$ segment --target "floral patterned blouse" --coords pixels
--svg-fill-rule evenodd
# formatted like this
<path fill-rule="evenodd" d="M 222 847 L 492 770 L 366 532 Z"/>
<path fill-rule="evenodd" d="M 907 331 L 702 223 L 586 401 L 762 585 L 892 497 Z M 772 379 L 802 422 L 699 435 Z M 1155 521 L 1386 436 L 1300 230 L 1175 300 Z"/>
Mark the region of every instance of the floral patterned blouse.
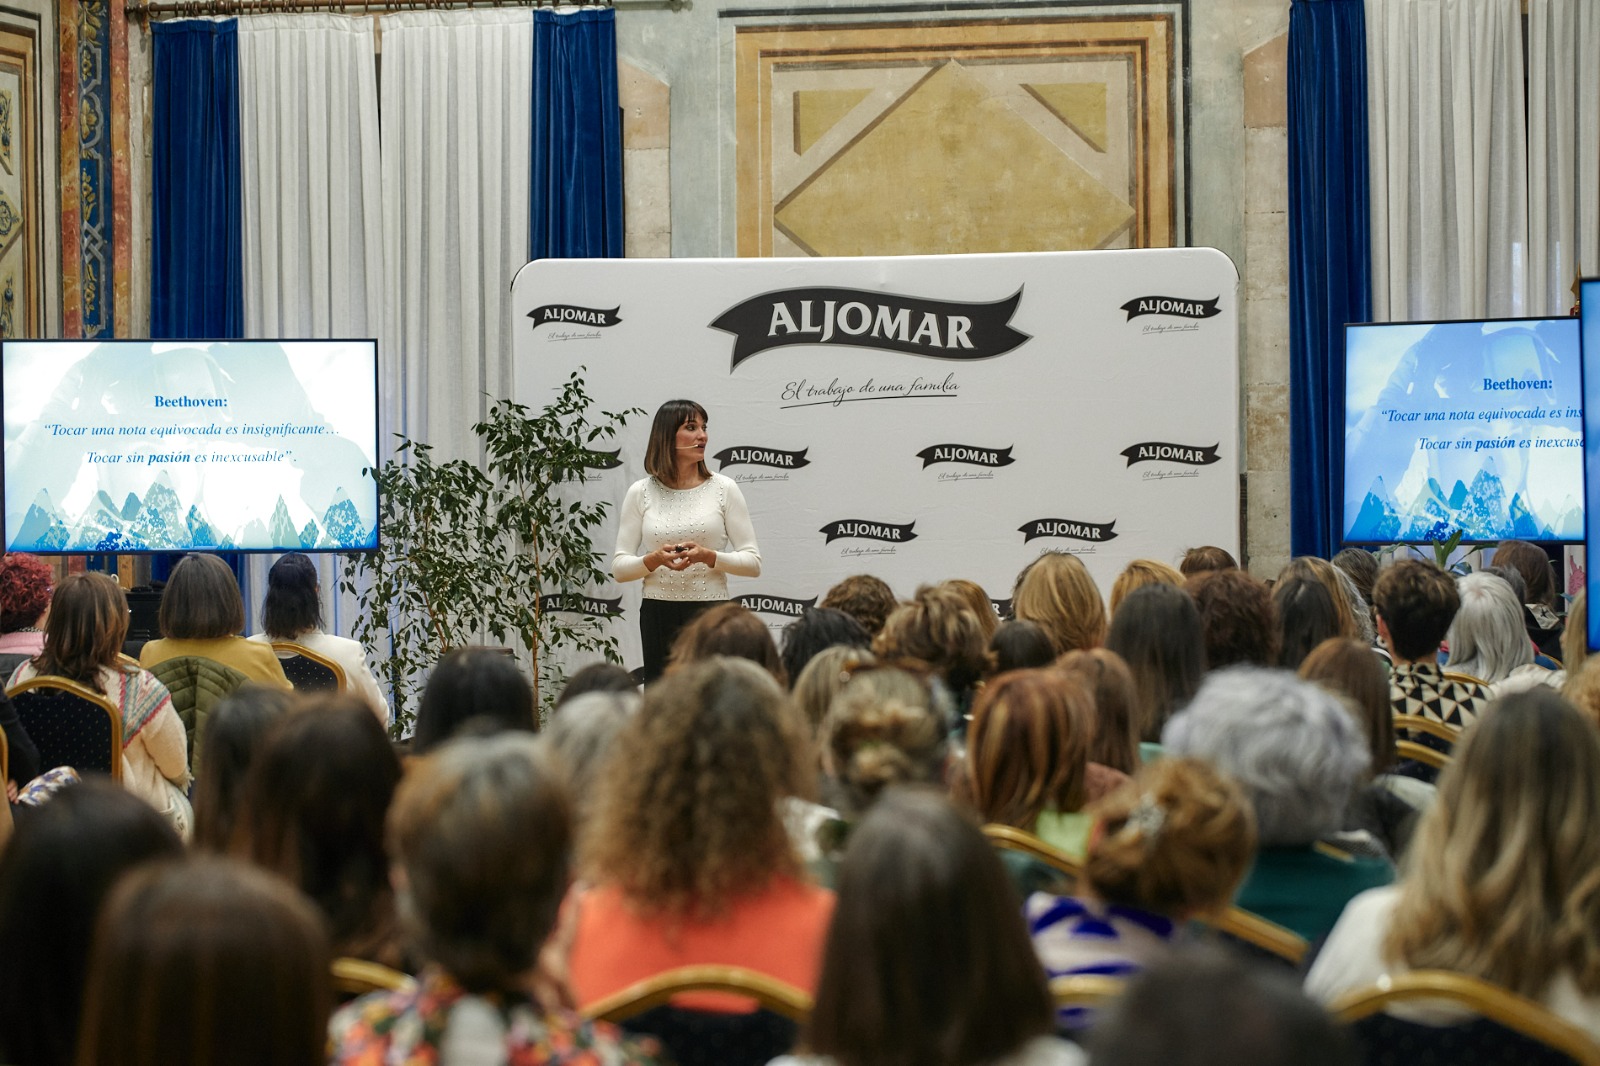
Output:
<path fill-rule="evenodd" d="M 487 1009 L 479 1014 L 497 1018 L 504 1044 L 503 1061 L 507 1066 L 659 1066 L 662 1060 L 654 1041 L 625 1037 L 616 1027 L 602 1022 L 588 1022 L 571 1013 L 548 1013 L 529 1000 L 504 1001 L 495 999 L 471 997 L 443 972 L 430 967 L 415 985 L 393 992 L 376 992 L 360 998 L 336 1012 L 330 1024 L 331 1062 L 340 1066 L 434 1066 L 439 1062 L 453 1008 L 474 998 Z"/>

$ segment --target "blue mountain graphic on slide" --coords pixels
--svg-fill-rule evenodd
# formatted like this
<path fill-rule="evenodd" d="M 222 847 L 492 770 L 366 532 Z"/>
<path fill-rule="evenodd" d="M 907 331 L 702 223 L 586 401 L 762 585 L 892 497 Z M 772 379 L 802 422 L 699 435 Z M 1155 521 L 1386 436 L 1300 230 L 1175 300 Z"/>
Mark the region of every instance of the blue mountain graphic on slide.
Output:
<path fill-rule="evenodd" d="M 1575 499 L 1534 502 L 1521 492 L 1509 495 L 1497 471 L 1494 456 L 1487 457 L 1468 486 L 1457 479 L 1447 497 L 1438 481 L 1430 477 L 1412 501 L 1399 503 L 1380 476 L 1372 482 L 1346 535 L 1349 540 L 1372 542 L 1421 541 L 1439 539 L 1460 528 L 1466 541 L 1490 541 L 1510 538 L 1539 539 L 1582 539 L 1582 515 Z"/>

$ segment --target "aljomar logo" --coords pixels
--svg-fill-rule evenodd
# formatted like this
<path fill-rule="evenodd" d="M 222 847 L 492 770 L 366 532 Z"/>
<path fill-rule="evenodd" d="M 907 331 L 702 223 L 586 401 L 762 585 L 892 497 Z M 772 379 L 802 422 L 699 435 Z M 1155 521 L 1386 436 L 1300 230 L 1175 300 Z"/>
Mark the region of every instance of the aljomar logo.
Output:
<path fill-rule="evenodd" d="M 751 357 L 769 349 L 796 344 L 845 345 L 951 359 L 980 359 L 1005 354 L 1031 338 L 1009 325 L 1023 291 L 993 303 L 967 303 L 853 289 L 816 287 L 781 290 L 758 295 L 728 309 L 709 325 L 735 336 L 730 370 Z"/>
<path fill-rule="evenodd" d="M 1117 536 L 1114 530 L 1115 520 L 1107 523 L 1091 523 L 1059 518 L 1042 518 L 1030 521 L 1019 527 L 1018 531 L 1024 534 L 1024 543 L 1043 537 L 1065 538 L 1095 542 L 1109 541 Z"/>
<path fill-rule="evenodd" d="M 1143 296 L 1126 302 L 1121 307 L 1127 314 L 1127 321 L 1146 315 L 1164 315 L 1195 319 L 1209 318 L 1221 314 L 1218 306 L 1220 297 L 1200 301 L 1166 296 Z"/>
<path fill-rule="evenodd" d="M 723 450 L 713 455 L 720 463 L 719 469 L 724 469 L 731 465 L 758 465 L 783 469 L 797 469 L 807 466 L 810 462 L 806 457 L 808 448 L 795 451 L 749 446 L 735 446 Z"/>
<path fill-rule="evenodd" d="M 825 544 L 843 538 L 856 538 L 898 543 L 908 542 L 917 536 L 913 531 L 915 523 L 897 524 L 852 519 L 832 522 L 818 530 L 826 535 Z"/>
<path fill-rule="evenodd" d="M 597 309 L 572 305 L 552 304 L 537 307 L 527 314 L 535 326 L 551 323 L 567 323 L 597 327 L 609 327 L 618 324 L 622 321 L 618 316 L 620 305 L 609 309 Z"/>
<path fill-rule="evenodd" d="M 540 597 L 540 605 L 542 611 L 583 614 L 595 617 L 620 617 L 622 613 L 620 609 L 621 596 L 611 599 L 604 599 L 576 594 L 547 594 Z"/>
<path fill-rule="evenodd" d="M 735 597 L 733 601 L 753 612 L 779 615 L 789 617 L 800 617 L 806 609 L 816 606 L 817 596 L 801 599 L 761 594 L 746 594 Z"/>
<path fill-rule="evenodd" d="M 1127 467 L 1145 461 L 1169 461 L 1198 466 L 1219 462 L 1218 450 L 1221 443 L 1206 447 L 1202 447 L 1164 442 L 1141 442 L 1124 449 L 1119 453 L 1127 458 Z"/>
<path fill-rule="evenodd" d="M 620 449 L 605 451 L 591 450 L 588 457 L 583 464 L 587 469 L 608 470 L 621 466 Z"/>
<path fill-rule="evenodd" d="M 935 463 L 959 463 L 987 467 L 1003 467 L 1016 462 L 1011 454 L 1014 446 L 998 449 L 962 444 L 940 444 L 925 448 L 917 453 L 917 457 L 923 460 L 923 469 Z"/>

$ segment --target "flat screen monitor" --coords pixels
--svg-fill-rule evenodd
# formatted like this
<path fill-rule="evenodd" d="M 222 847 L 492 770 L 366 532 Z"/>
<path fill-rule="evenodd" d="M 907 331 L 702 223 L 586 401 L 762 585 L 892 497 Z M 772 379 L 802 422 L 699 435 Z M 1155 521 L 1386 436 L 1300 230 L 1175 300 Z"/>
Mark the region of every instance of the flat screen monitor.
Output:
<path fill-rule="evenodd" d="M 1568 317 L 1413 323 L 1352 324 L 1346 327 L 1343 540 L 1357 544 L 1422 543 L 1445 539 L 1460 529 L 1464 543 L 1485 543 L 1511 538 L 1540 542 L 1577 542 L 1583 538 L 1583 411 L 1578 319 Z"/>
<path fill-rule="evenodd" d="M 136 552 L 205 550 L 345 552 L 376 549 L 377 485 L 369 473 L 377 454 L 377 342 L 366 340 L 147 341 L 143 340 L 74 341 L 8 340 L 0 342 L 0 404 L 3 408 L 5 548 L 35 553 Z"/>

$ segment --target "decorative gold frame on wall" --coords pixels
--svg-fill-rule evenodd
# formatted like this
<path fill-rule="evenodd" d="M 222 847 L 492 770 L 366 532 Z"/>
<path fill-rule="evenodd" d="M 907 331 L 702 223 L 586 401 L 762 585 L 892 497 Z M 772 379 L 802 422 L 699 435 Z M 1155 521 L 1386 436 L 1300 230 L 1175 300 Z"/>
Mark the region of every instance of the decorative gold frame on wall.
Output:
<path fill-rule="evenodd" d="M 0 8 L 0 338 L 43 336 L 46 287 L 44 233 L 52 221 L 45 218 L 43 191 L 40 19 L 12 9 Z"/>

